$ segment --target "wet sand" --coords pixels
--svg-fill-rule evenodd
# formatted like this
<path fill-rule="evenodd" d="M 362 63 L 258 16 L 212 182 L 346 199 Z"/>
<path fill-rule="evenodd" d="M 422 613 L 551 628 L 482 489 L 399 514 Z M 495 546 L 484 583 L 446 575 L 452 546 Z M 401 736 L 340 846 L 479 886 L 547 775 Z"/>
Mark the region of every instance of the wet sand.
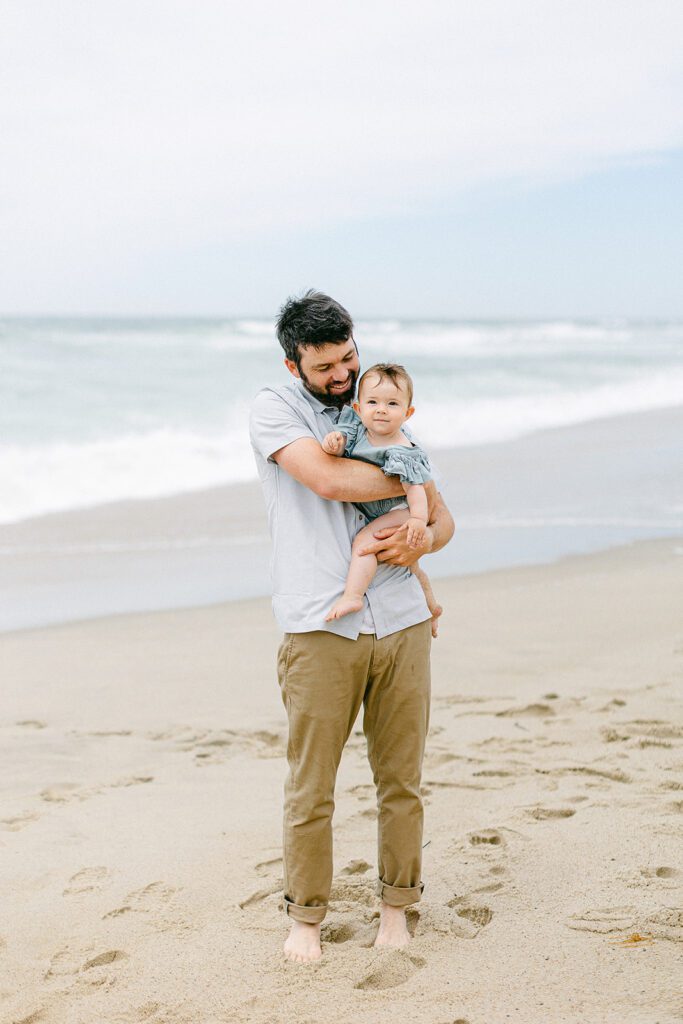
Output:
<path fill-rule="evenodd" d="M 184 610 L 124 615 L 7 634 L 1 637 L 0 894 L 0 1019 L 13 1024 L 281 1022 L 301 1024 L 319 1020 L 381 1024 L 407 1017 L 421 1024 L 536 1022 L 674 1022 L 683 1014 L 679 982 L 683 965 L 683 685 L 683 541 L 667 538 L 530 568 L 517 568 L 438 581 L 438 594 L 445 606 L 442 633 L 433 650 L 433 715 L 424 774 L 426 813 L 423 902 L 409 915 L 414 937 L 408 951 L 373 950 L 378 908 L 374 893 L 375 803 L 358 721 L 339 773 L 335 822 L 335 877 L 330 911 L 323 928 L 323 961 L 302 969 L 283 961 L 280 950 L 287 929 L 281 906 L 280 809 L 284 773 L 285 720 L 273 671 L 278 635 L 266 598 Z"/>

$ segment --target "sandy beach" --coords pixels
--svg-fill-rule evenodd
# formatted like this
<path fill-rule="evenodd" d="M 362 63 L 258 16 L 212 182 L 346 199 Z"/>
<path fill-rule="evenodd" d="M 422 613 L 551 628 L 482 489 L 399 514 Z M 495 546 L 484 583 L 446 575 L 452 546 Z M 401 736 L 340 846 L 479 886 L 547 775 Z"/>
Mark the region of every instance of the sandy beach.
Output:
<path fill-rule="evenodd" d="M 424 774 L 426 806 L 424 900 L 410 915 L 414 937 L 408 951 L 373 950 L 378 908 L 374 893 L 374 795 L 359 721 L 345 754 L 337 786 L 335 879 L 330 912 L 323 927 L 323 961 L 303 969 L 282 961 L 286 921 L 280 910 L 280 816 L 286 726 L 273 669 L 278 636 L 266 598 L 195 609 L 124 615 L 12 633 L 0 637 L 2 688 L 0 1019 L 8 1024 L 155 1024 L 239 1022 L 391 1021 L 403 1016 L 424 1024 L 503 1022 L 671 1022 L 683 1019 L 682 969 L 683 657 L 682 593 L 683 541 L 666 538 L 537 566 L 438 581 L 446 611 L 433 654 L 433 715 Z"/>

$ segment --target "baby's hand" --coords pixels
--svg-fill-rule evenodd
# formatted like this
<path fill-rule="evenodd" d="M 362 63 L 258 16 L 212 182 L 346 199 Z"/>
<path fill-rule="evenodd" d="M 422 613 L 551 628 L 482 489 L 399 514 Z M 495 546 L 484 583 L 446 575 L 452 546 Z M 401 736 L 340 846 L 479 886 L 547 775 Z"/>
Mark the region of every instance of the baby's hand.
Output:
<path fill-rule="evenodd" d="M 325 452 L 331 455 L 337 455 L 343 450 L 345 443 L 345 437 L 340 431 L 335 431 L 327 434 L 322 442 L 322 447 Z"/>
<path fill-rule="evenodd" d="M 407 529 L 407 542 L 411 548 L 417 548 L 424 541 L 426 534 L 426 524 L 422 520 L 411 517 L 406 521 Z"/>

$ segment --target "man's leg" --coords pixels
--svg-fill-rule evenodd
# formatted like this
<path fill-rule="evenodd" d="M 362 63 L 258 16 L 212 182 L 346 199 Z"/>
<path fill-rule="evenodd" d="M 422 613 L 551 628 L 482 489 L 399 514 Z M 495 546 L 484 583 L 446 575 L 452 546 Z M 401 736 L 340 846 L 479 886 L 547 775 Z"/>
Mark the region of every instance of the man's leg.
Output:
<path fill-rule="evenodd" d="M 423 889 L 421 877 L 423 822 L 423 808 L 420 786 L 425 743 L 429 723 L 431 623 L 426 621 L 376 641 L 365 700 L 364 729 L 378 796 L 378 893 L 382 900 L 382 917 L 377 942 L 381 944 L 402 945 L 407 941 L 404 908 L 418 901 Z"/>
<path fill-rule="evenodd" d="M 332 820 L 336 776 L 342 752 L 360 708 L 369 671 L 374 637 L 362 634 L 356 642 L 324 631 L 286 634 L 278 653 L 278 675 L 289 724 L 287 757 L 290 770 L 286 781 L 283 838 L 285 908 L 294 924 L 285 948 L 286 955 L 295 960 L 316 959 L 319 955 L 319 926 L 326 913 L 333 872 L 332 849 Z"/>

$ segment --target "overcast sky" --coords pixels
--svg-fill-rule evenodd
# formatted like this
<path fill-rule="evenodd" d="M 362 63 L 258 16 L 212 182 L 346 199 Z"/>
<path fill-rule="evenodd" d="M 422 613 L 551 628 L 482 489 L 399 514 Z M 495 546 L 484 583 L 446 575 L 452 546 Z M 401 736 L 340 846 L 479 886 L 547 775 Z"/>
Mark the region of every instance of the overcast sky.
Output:
<path fill-rule="evenodd" d="M 412 0 L 217 2 L 213 0 L 0 0 L 0 313 L 270 315 L 287 294 L 312 285 L 333 293 L 358 315 L 449 316 L 683 316 L 680 264 L 683 247 L 683 5 L 677 0 Z"/>

